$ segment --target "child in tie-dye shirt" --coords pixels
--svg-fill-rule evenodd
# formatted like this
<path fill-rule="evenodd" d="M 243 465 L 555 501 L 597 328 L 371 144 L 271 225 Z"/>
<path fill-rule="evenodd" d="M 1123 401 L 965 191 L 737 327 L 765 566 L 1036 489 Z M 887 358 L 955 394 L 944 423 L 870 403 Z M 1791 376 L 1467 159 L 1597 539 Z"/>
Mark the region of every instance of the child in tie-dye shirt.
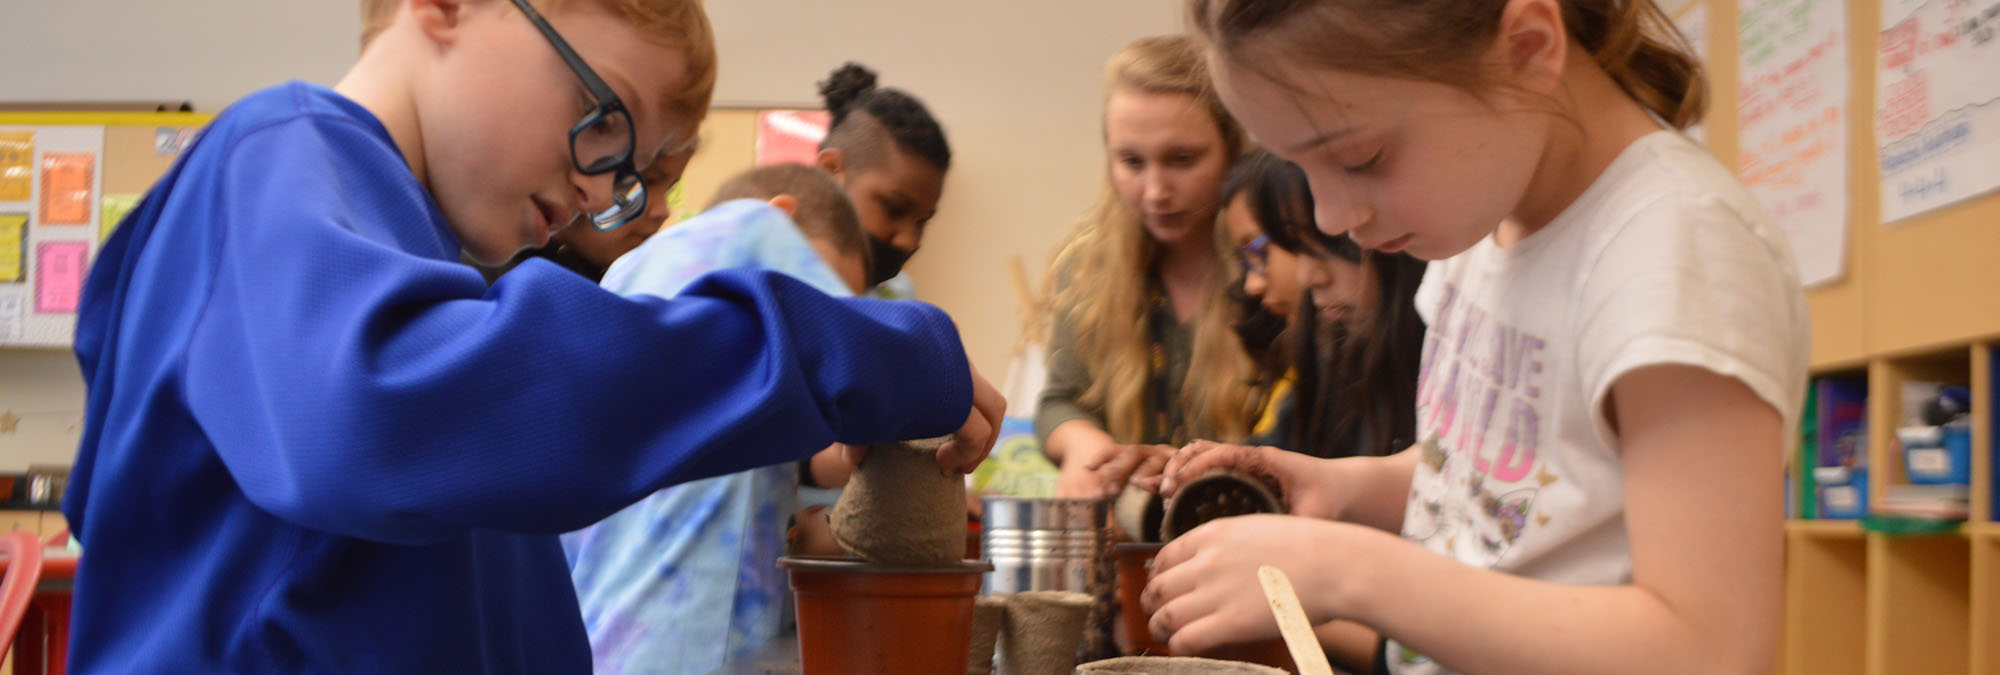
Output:
<path fill-rule="evenodd" d="M 775 563 L 784 550 L 786 521 L 795 510 L 799 464 L 780 464 L 666 488 L 597 524 L 562 537 L 591 644 L 595 669 L 598 673 L 709 673 L 771 641 L 784 627 L 786 584 Z M 784 273 L 832 296 L 854 296 L 863 289 L 868 252 L 852 205 L 828 175 L 797 165 L 756 168 L 721 187 L 710 209 L 655 236 L 610 266 L 602 286 L 617 293 L 671 296 L 703 274 L 720 269 L 753 268 Z"/>

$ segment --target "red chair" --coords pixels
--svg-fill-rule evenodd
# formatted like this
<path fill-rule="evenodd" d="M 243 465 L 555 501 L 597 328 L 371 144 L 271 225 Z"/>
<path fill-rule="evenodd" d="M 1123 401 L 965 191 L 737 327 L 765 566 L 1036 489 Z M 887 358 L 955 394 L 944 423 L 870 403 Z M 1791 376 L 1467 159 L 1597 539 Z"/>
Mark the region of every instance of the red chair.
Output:
<path fill-rule="evenodd" d="M 62 675 L 66 672 L 73 582 L 79 557 L 61 552 L 52 555 L 44 548 L 42 556 L 40 578 L 19 629 L 15 651 L 15 675 Z"/>
<path fill-rule="evenodd" d="M 43 547 L 33 533 L 16 531 L 0 539 L 0 553 L 7 557 L 4 577 L 0 577 L 0 656 L 11 647 L 37 589 L 42 569 Z"/>

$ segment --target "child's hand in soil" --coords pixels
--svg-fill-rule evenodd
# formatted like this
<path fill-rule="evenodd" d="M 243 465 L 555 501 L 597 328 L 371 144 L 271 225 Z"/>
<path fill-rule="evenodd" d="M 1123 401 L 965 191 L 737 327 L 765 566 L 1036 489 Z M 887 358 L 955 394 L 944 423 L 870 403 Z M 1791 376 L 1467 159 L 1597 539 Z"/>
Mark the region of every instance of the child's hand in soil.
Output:
<path fill-rule="evenodd" d="M 1183 484 L 1213 470 L 1229 469 L 1261 479 L 1278 490 L 1288 512 L 1294 515 L 1336 520 L 1344 511 L 1352 491 L 1347 487 L 1348 477 L 1337 460 L 1325 460 L 1272 447 L 1223 444 L 1205 440 L 1192 443 L 1172 454 L 1158 477 L 1141 482 L 1140 486 L 1155 490 L 1164 497 L 1172 497 Z"/>
<path fill-rule="evenodd" d="M 1179 537 L 1162 549 L 1154 563 L 1154 573 L 1142 597 L 1154 638 L 1167 641 L 1174 654 L 1202 654 L 1223 646 L 1280 637 L 1279 631 L 1255 573 L 1261 565 L 1271 565 L 1283 570 L 1294 586 L 1310 623 L 1319 625 L 1345 616 L 1353 585 L 1365 583 L 1365 566 L 1389 546 L 1409 546 L 1395 535 L 1357 525 L 1306 518 L 1266 514 L 1215 520 Z"/>

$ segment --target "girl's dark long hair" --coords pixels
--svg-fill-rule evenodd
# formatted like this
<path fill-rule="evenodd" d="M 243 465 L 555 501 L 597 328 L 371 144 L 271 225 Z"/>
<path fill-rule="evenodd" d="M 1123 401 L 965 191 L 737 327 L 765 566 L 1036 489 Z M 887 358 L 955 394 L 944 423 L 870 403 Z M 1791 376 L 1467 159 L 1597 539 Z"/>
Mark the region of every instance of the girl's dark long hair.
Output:
<path fill-rule="evenodd" d="M 1414 307 L 1414 295 L 1427 267 L 1423 261 L 1400 254 L 1387 255 L 1364 251 L 1347 238 L 1328 236 L 1315 227 L 1313 199 L 1303 171 L 1290 163 L 1259 149 L 1241 159 L 1225 182 L 1224 193 L 1245 197 L 1251 213 L 1273 245 L 1298 255 L 1341 260 L 1361 266 L 1376 282 L 1375 312 L 1354 322 L 1330 323 L 1320 320 L 1309 292 L 1292 317 L 1286 337 L 1296 378 L 1293 390 L 1293 448 L 1318 457 L 1379 456 L 1401 451 L 1415 442 L 1416 386 L 1425 328 Z"/>

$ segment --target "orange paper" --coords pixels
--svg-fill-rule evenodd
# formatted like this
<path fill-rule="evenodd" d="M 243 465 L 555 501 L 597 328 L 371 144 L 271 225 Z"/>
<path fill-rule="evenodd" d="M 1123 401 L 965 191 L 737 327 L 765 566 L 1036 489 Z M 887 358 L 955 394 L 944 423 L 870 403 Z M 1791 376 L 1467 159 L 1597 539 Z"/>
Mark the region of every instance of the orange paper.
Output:
<path fill-rule="evenodd" d="M 88 152 L 45 152 L 43 156 L 40 225 L 87 225 L 90 219 L 94 156 Z"/>

